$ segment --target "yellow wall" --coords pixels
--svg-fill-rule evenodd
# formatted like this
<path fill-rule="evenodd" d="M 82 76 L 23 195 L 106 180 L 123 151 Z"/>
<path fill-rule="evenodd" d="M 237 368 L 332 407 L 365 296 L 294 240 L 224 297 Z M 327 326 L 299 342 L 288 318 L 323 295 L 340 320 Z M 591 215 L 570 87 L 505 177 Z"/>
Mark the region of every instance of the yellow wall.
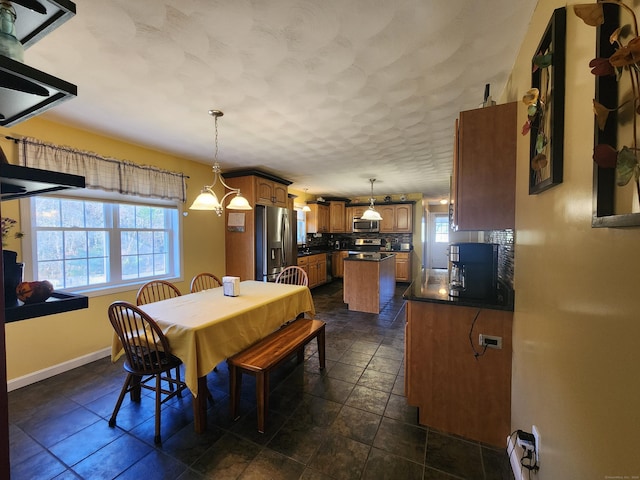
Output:
<path fill-rule="evenodd" d="M 88 309 L 14 322 L 6 324 L 7 363 L 8 379 L 14 379 L 97 351 L 109 346 L 112 332 L 106 313 L 108 305 L 115 300 L 135 301 L 136 290 L 126 292 L 90 298 Z M 195 198 L 203 185 L 212 182 L 212 166 L 194 162 L 80 130 L 35 118 L 10 128 L 0 128 L 0 135 L 31 136 L 47 142 L 95 152 L 102 155 L 160 167 L 168 170 L 184 172 L 188 177 L 188 196 L 185 211 Z M 223 219 L 210 212 L 190 211 L 187 217 L 183 217 L 183 264 L 184 280 L 176 284 L 183 293 L 188 292 L 190 280 L 196 273 L 207 270 L 220 276 L 224 274 L 224 234 Z M 18 219 L 18 201 L 2 202 L 2 215 Z M 15 147 L 11 142 L 1 138 L 0 143 L 11 163 L 17 163 Z M 19 250 L 13 242 L 8 248 Z"/>
<path fill-rule="evenodd" d="M 519 137 L 517 178 L 515 276 L 516 298 L 513 337 L 512 427 L 529 431 L 534 423 L 541 433 L 541 467 L 537 478 L 542 480 L 575 479 L 634 478 L 640 475 L 639 433 L 640 423 L 640 295 L 638 288 L 640 229 L 592 229 L 590 225 L 592 210 L 592 167 L 594 78 L 587 67 L 595 52 L 595 29 L 584 24 L 569 7 L 567 13 L 567 55 L 564 172 L 564 183 L 538 195 L 528 196 L 528 137 Z M 530 61 L 553 10 L 566 4 L 557 0 L 540 0 L 513 71 L 511 82 L 503 96 L 503 101 L 520 100 L 531 83 Z M 519 103 L 518 122 L 526 120 L 525 106 Z"/>

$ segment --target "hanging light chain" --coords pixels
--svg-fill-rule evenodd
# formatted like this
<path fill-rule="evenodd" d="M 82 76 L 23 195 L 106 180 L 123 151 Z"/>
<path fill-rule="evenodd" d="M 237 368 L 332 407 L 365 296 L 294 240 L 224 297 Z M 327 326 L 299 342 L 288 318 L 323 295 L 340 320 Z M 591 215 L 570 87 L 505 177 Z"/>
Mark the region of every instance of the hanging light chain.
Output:
<path fill-rule="evenodd" d="M 214 144 L 215 148 L 214 153 L 214 163 L 216 163 L 218 159 L 218 118 L 224 115 L 223 111 L 217 110 L 213 110 L 213 109 L 208 111 L 209 115 L 214 116 L 214 129 L 215 133 L 214 140 Z"/>
<path fill-rule="evenodd" d="M 374 196 L 373 189 L 373 185 L 376 179 L 375 178 L 371 178 L 373 179 L 370 179 L 371 187 L 371 191 L 370 202 L 371 208 L 373 208 L 374 202 Z"/>
<path fill-rule="evenodd" d="M 214 140 L 213 163 L 213 170 L 214 174 L 220 173 L 220 165 L 218 165 L 218 118 L 223 116 L 225 114 L 220 110 L 209 110 L 209 115 L 213 116 L 214 124 Z M 215 185 L 218 179 L 215 174 L 213 185 Z M 219 180 L 222 181 L 222 179 Z"/>

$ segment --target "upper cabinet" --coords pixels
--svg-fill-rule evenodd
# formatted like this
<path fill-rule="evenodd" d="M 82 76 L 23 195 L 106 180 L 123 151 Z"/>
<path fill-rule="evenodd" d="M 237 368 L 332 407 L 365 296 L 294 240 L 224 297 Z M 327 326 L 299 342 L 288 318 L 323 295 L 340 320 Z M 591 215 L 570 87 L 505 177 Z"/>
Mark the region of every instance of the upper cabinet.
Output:
<path fill-rule="evenodd" d="M 260 204 L 276 206 L 287 208 L 288 206 L 287 199 L 288 201 L 288 196 L 287 185 L 274 181 L 259 177 L 256 178 L 256 193 L 257 191 L 256 203 Z"/>
<path fill-rule="evenodd" d="M 307 218 L 306 222 L 307 226 L 307 233 L 328 233 L 330 228 L 330 209 L 328 205 L 316 202 L 315 203 L 309 202 L 308 203 L 310 210 L 307 214 Z"/>
<path fill-rule="evenodd" d="M 344 201 L 329 201 L 329 213 L 330 225 L 329 229 L 330 233 L 345 233 L 346 229 L 346 205 Z"/>
<path fill-rule="evenodd" d="M 387 205 L 381 205 L 377 207 L 383 220 L 380 223 L 380 233 L 412 233 L 413 231 L 412 225 L 413 215 L 413 204 L 391 204 Z"/>
<path fill-rule="evenodd" d="M 377 209 L 382 217 L 382 219 L 380 222 L 380 233 L 389 233 L 394 231 L 395 217 L 395 205 L 381 205 L 377 207 Z"/>
<path fill-rule="evenodd" d="M 514 102 L 501 105 L 461 112 L 455 133 L 454 158 L 452 190 L 453 205 L 452 218 L 452 227 L 459 230 L 490 230 L 511 229 L 515 228 L 515 184 L 517 125 L 517 104 Z"/>
<path fill-rule="evenodd" d="M 237 170 L 223 173 L 225 180 L 231 187 L 240 188 L 242 193 L 252 205 L 256 204 L 289 208 L 288 187 L 292 182 L 258 170 Z"/>
<path fill-rule="evenodd" d="M 28 66 L 28 52 L 24 63 L 4 55 L 0 54 L 0 126 L 12 126 L 41 113 L 63 101 L 76 96 L 78 87 L 65 81 Z M 76 7 L 73 2 L 66 0 L 38 0 L 22 3 L 30 5 L 31 9 L 14 2 L 10 4 L 16 13 L 15 30 L 17 38 L 25 49 L 37 42 L 50 32 L 75 15 Z"/>
<path fill-rule="evenodd" d="M 353 233 L 353 218 L 360 218 L 364 213 L 367 208 L 366 206 L 350 206 L 346 207 L 345 230 L 346 233 Z"/>
<path fill-rule="evenodd" d="M 396 232 L 401 233 L 413 233 L 413 205 L 403 204 L 405 205 L 396 205 L 395 218 L 395 224 Z"/>

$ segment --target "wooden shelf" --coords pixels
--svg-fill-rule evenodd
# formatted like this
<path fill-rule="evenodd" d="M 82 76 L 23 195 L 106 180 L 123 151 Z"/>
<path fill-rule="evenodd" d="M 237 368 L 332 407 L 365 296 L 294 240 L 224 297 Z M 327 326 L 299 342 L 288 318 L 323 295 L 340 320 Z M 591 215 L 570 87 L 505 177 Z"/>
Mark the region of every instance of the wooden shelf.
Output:
<path fill-rule="evenodd" d="M 0 91 L 0 126 L 12 126 L 45 111 L 60 103 L 77 95 L 77 86 L 0 54 L 0 73 L 3 77 L 0 86 L 4 87 Z"/>
<path fill-rule="evenodd" d="M 66 312 L 79 309 L 88 308 L 88 297 L 80 295 L 54 291 L 51 297 L 44 302 L 40 302 L 31 304 L 21 304 L 9 307 L 5 307 L 5 323 L 43 316 Z"/>
<path fill-rule="evenodd" d="M 0 125 L 5 127 L 16 124 L 40 113 L 67 99 L 72 98 L 78 94 L 76 86 L 4 56 L 0 55 Z M 76 7 L 71 0 L 40 0 L 40 12 L 30 10 L 14 3 L 17 17 L 16 28 L 17 37 L 26 49 L 75 15 Z M 13 321 L 88 307 L 88 298 L 80 296 L 55 292 L 49 301 L 26 306 L 4 308 L 4 313 L 0 305 L 0 315 L 4 314 L 5 322 Z M 9 433 L 5 331 L 1 329 L 0 334 L 0 478 L 10 478 Z M 17 166 L 3 165 L 1 170 L 3 199 L 16 198 L 32 194 L 68 188 L 69 184 L 52 180 L 53 172 L 46 172 L 48 176 L 43 179 L 37 178 L 36 183 L 53 183 L 57 184 L 32 189 L 33 185 L 23 189 L 25 181 L 31 181 L 31 177 L 23 178 L 16 173 L 18 169 L 35 170 Z M 84 187 L 84 178 L 71 175 L 66 175 L 82 182 L 73 186 Z M 3 277 L 0 277 L 0 291 L 4 291 Z M 4 307 L 4 297 L 0 303 Z M 20 179 L 16 183 L 11 179 Z"/>
<path fill-rule="evenodd" d="M 38 0 L 47 13 L 41 13 L 30 10 L 16 3 L 11 4 L 16 11 L 16 33 L 19 40 L 26 49 L 70 19 L 76 14 L 76 6 L 74 2 L 67 0 Z"/>
<path fill-rule="evenodd" d="M 85 188 L 85 181 L 84 177 L 80 176 L 15 165 L 9 164 L 0 164 L 0 200 L 9 200 L 71 188 Z"/>

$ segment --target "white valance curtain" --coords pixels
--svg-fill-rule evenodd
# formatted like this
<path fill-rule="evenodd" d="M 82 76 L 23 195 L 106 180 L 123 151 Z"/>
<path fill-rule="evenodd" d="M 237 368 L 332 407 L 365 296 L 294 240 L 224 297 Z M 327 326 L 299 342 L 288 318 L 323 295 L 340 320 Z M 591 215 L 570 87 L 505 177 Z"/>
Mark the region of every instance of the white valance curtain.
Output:
<path fill-rule="evenodd" d="M 183 173 L 164 170 L 150 166 L 137 164 L 127 161 L 104 157 L 97 154 L 45 143 L 33 138 L 23 138 L 18 141 L 19 161 L 23 166 L 77 175 L 85 177 L 86 188 L 97 189 L 130 195 L 186 202 L 186 177 Z"/>

